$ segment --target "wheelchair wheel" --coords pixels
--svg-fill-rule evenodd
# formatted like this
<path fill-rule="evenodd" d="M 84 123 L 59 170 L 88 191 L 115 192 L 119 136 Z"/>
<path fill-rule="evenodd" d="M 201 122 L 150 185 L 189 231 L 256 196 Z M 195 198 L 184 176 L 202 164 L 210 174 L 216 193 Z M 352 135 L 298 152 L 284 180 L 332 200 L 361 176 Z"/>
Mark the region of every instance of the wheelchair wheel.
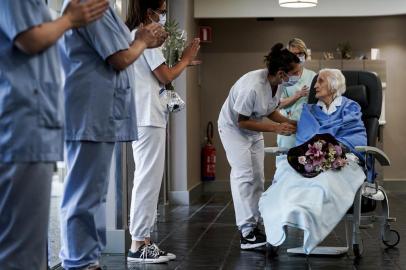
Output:
<path fill-rule="evenodd" d="M 356 258 L 360 258 L 362 255 L 363 251 L 363 247 L 362 243 L 360 244 L 354 244 L 352 245 L 353 253 Z"/>
<path fill-rule="evenodd" d="M 391 235 L 390 240 L 386 241 L 385 241 L 382 236 L 382 241 L 384 244 L 386 246 L 390 248 L 395 247 L 400 241 L 400 237 L 399 233 L 395 230 L 391 229 L 390 231 Z"/>

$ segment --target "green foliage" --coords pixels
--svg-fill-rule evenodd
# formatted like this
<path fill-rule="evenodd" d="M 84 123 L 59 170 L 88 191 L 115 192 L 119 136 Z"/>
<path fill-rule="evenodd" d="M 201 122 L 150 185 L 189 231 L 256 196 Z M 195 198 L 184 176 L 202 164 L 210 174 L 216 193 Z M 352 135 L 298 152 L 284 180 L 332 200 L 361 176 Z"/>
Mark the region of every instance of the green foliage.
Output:
<path fill-rule="evenodd" d="M 186 45 L 186 35 L 185 31 L 180 29 L 178 23 L 174 20 L 168 20 L 165 25 L 165 29 L 169 35 L 167 39 L 163 45 L 163 53 L 166 60 L 166 64 L 170 67 L 174 66 L 178 61 L 179 63 L 183 51 Z"/>
<path fill-rule="evenodd" d="M 344 59 L 351 59 L 351 46 L 349 42 L 347 41 L 345 42 L 339 43 L 338 46 L 337 51 L 341 54 L 341 58 Z"/>

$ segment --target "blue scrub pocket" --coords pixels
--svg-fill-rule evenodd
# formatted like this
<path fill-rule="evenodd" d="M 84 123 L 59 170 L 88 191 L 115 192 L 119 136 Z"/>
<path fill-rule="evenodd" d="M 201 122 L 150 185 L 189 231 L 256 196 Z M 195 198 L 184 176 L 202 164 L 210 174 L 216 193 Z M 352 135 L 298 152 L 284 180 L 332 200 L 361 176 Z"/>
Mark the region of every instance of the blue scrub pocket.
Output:
<path fill-rule="evenodd" d="M 130 118 L 130 114 L 131 94 L 131 89 L 130 87 L 128 88 L 116 88 L 114 94 L 113 115 L 114 119 L 119 120 L 126 119 Z"/>
<path fill-rule="evenodd" d="M 63 124 L 63 106 L 62 108 L 63 94 L 60 85 L 53 83 L 41 83 L 39 88 L 34 89 L 34 95 L 36 96 L 38 113 L 38 122 L 41 127 L 52 128 L 62 128 Z"/>

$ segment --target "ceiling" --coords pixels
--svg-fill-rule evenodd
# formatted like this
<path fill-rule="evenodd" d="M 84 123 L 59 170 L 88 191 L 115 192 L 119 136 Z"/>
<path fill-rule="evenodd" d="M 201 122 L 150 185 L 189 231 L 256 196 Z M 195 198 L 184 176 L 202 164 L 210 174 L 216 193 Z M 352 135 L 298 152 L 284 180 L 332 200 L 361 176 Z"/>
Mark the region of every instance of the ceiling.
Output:
<path fill-rule="evenodd" d="M 317 7 L 300 9 L 284 8 L 279 7 L 278 0 L 194 0 L 194 14 L 195 18 L 251 18 L 282 17 L 347 17 L 370 16 L 377 16 L 400 15 L 406 14 L 406 0 L 318 0 L 319 3 Z"/>

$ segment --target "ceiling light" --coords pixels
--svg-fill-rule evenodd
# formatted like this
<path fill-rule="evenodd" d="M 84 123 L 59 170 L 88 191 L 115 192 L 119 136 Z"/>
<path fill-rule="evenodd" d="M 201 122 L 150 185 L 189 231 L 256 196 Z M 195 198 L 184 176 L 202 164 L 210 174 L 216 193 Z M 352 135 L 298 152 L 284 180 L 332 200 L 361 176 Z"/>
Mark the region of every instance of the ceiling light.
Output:
<path fill-rule="evenodd" d="M 317 6 L 317 4 L 318 0 L 279 0 L 279 4 L 281 7 L 294 8 L 302 8 L 313 7 Z"/>

